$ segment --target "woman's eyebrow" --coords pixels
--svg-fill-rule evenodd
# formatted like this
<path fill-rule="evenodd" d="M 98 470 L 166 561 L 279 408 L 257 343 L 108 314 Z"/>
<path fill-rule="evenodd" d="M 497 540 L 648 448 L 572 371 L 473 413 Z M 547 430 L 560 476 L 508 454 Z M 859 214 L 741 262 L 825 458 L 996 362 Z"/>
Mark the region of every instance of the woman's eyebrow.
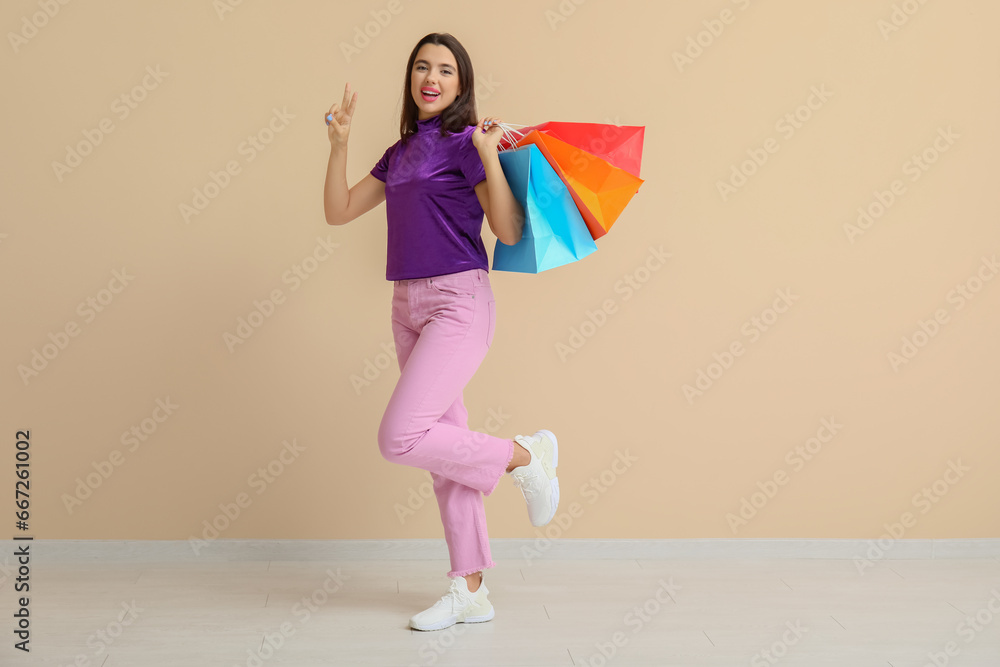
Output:
<path fill-rule="evenodd" d="M 418 59 L 420 60 L 415 61 L 414 65 L 423 63 L 424 64 L 428 65 L 432 64 L 423 59 Z M 444 63 L 441 67 L 446 67 L 454 69 L 456 67 L 448 63 Z"/>

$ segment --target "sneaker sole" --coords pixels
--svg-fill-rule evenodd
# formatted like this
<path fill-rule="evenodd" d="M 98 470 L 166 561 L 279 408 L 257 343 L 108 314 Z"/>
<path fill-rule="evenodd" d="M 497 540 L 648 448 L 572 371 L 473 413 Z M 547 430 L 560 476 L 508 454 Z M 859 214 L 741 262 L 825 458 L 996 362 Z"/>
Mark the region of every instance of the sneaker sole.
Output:
<path fill-rule="evenodd" d="M 551 464 L 544 457 L 540 457 L 543 468 L 550 480 L 550 484 L 552 501 L 552 512 L 545 522 L 538 525 L 535 527 L 547 525 L 554 517 L 558 508 L 559 498 L 559 488 L 558 479 L 555 469 L 558 464 L 558 445 L 556 437 L 552 432 L 545 429 L 539 429 L 536 434 L 543 434 L 552 442 L 551 457 Z"/>
<path fill-rule="evenodd" d="M 410 627 L 420 631 L 432 631 L 445 629 L 459 623 L 472 623 L 485 622 L 493 619 L 495 615 L 495 610 L 491 607 L 489 613 L 485 615 L 467 617 L 463 620 L 459 620 L 450 618 L 431 625 L 421 626 L 414 626 L 411 622 Z"/>
<path fill-rule="evenodd" d="M 492 607 L 488 614 L 479 616 L 468 617 L 462 622 L 470 623 L 468 622 L 476 623 L 481 622 L 485 622 L 493 619 L 495 615 L 495 611 Z"/>

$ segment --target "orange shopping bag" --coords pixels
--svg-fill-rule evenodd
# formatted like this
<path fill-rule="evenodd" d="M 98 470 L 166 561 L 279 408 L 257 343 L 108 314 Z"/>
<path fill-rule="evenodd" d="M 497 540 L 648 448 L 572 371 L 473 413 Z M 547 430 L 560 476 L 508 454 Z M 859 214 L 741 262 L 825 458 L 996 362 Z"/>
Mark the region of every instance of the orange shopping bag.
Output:
<path fill-rule="evenodd" d="M 534 130 L 565 142 L 603 159 L 614 165 L 636 176 L 640 176 L 640 169 L 645 126 L 622 126 L 607 124 L 551 121 L 509 132 L 500 142 L 501 150 L 512 146 L 510 136 L 513 136 L 515 145 L 518 135 L 523 136 Z"/>
<path fill-rule="evenodd" d="M 644 126 L 620 126 L 590 123 L 550 122 L 513 131 L 511 126 L 504 127 L 505 135 L 498 146 L 500 150 L 532 144 L 536 145 L 567 187 L 583 217 L 593 238 L 597 239 L 606 234 L 644 181 L 639 176 Z"/>

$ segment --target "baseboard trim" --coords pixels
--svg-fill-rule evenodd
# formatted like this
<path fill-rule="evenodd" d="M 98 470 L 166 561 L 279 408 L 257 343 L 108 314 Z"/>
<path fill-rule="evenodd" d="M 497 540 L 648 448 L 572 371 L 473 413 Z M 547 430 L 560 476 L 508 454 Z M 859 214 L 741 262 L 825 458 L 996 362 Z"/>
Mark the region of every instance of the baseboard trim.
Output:
<path fill-rule="evenodd" d="M 550 538 L 544 536 L 532 539 L 510 538 L 490 538 L 493 560 L 520 559 L 666 559 L 720 558 L 911 559 L 1000 558 L 1000 538 L 938 539 L 891 539 L 709 538 L 675 539 L 592 539 Z M 318 540 L 217 539 L 208 541 L 112 540 L 59 540 L 7 541 L 6 554 L 13 554 L 19 546 L 30 545 L 31 559 L 36 562 L 87 561 L 243 561 L 270 560 L 307 561 L 368 560 L 449 560 L 444 538 L 432 539 L 366 540 L 362 539 Z"/>

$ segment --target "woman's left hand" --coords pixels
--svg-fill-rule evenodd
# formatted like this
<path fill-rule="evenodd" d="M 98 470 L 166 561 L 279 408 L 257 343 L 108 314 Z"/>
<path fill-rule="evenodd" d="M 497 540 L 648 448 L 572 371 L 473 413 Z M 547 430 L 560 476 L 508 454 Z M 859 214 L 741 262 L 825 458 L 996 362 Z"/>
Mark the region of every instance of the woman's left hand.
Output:
<path fill-rule="evenodd" d="M 476 129 L 473 133 L 473 143 L 477 150 L 483 150 L 487 148 L 496 150 L 503 133 L 498 123 L 502 122 L 498 118 L 488 116 L 481 119 L 478 124 Z"/>

